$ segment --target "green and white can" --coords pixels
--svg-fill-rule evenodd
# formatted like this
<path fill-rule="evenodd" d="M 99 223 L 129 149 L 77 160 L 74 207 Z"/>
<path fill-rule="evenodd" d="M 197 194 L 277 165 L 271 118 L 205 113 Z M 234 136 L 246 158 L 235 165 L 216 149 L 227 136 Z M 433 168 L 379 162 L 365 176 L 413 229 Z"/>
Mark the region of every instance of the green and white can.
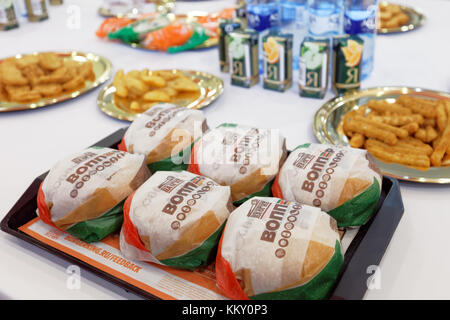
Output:
<path fill-rule="evenodd" d="M 251 30 L 240 30 L 229 33 L 228 48 L 231 76 L 231 84 L 248 88 L 259 82 L 258 48 L 258 32 Z"/>
<path fill-rule="evenodd" d="M 323 98 L 328 88 L 328 76 L 330 53 L 329 38 L 309 37 L 304 38 L 300 48 L 299 69 L 299 90 L 300 96 L 316 98 Z"/>
<path fill-rule="evenodd" d="M 356 36 L 345 35 L 343 36 L 333 38 L 333 62 L 332 85 L 333 91 L 338 95 L 344 94 L 351 91 L 358 90 L 360 87 L 360 83 L 364 42 L 360 37 Z"/>
<path fill-rule="evenodd" d="M 287 34 L 271 33 L 263 37 L 264 59 L 264 73 L 263 88 L 283 92 L 292 86 L 292 50 L 293 38 L 292 34 Z"/>
<path fill-rule="evenodd" d="M 230 67 L 228 55 L 228 46 L 229 38 L 227 35 L 231 32 L 241 29 L 242 25 L 241 22 L 237 21 L 233 19 L 227 19 L 219 24 L 219 44 L 218 42 L 219 54 L 220 68 L 222 72 L 229 72 Z"/>

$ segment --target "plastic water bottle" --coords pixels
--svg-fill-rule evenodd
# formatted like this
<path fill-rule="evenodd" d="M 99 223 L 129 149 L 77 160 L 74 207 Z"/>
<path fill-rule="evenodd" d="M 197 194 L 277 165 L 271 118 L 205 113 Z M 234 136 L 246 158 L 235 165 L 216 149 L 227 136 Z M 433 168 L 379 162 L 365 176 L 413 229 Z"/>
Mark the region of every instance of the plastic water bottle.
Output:
<path fill-rule="evenodd" d="M 330 37 L 335 35 L 339 35 L 343 33 L 343 0 L 309 0 L 309 26 L 308 30 L 310 35 L 315 36 L 326 37 Z"/>
<path fill-rule="evenodd" d="M 300 48 L 300 45 L 304 38 L 307 34 L 308 30 L 308 7 L 307 0 L 280 0 L 280 26 L 283 33 L 292 34 L 293 36 L 293 67 L 296 71 L 298 68 L 298 64 Z"/>
<path fill-rule="evenodd" d="M 280 21 L 279 6 L 277 0 L 247 0 L 247 20 L 248 28 L 252 29 L 258 32 L 259 34 L 258 44 L 259 48 L 259 70 L 261 75 L 263 72 L 263 66 L 264 52 L 262 46 L 262 38 L 272 30 L 278 30 L 280 25 Z"/>
<path fill-rule="evenodd" d="M 345 0 L 344 9 L 344 32 L 351 35 L 358 35 L 364 40 L 364 44 L 362 60 L 362 79 L 367 78 L 371 73 L 373 69 L 374 59 L 374 48 L 377 31 L 376 24 L 376 18 L 378 6 L 377 0 Z"/>

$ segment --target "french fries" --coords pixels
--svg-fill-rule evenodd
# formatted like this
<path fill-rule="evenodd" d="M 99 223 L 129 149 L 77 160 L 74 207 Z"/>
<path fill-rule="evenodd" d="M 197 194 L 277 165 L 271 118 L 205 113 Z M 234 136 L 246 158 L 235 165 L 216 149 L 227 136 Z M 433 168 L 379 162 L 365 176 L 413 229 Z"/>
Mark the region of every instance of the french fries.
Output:
<path fill-rule="evenodd" d="M 160 71 L 149 71 L 147 68 L 142 70 L 133 70 L 126 73 L 122 70 L 117 71 L 113 81 L 115 101 L 119 106 L 137 113 L 143 112 L 152 107 L 154 104 L 162 102 L 172 102 L 176 103 L 177 100 L 185 100 L 190 98 L 193 100 L 200 95 L 200 87 L 190 78 L 186 76 L 181 72 L 164 70 Z"/>
<path fill-rule="evenodd" d="M 42 53 L 25 55 L 20 57 L 7 58 L 0 63 L 0 97 L 2 101 L 21 102 L 33 102 L 48 97 L 56 97 L 62 94 L 70 93 L 83 87 L 86 81 L 96 79 L 91 61 L 82 62 L 78 62 L 50 52 L 48 53 Z"/>
<path fill-rule="evenodd" d="M 427 170 L 432 166 L 450 166 L 450 100 L 434 100 L 405 95 L 400 95 L 394 102 L 381 100 L 369 100 L 367 104 L 346 114 L 342 121 L 342 127 L 345 134 L 349 139 L 349 143 L 351 147 L 367 149 L 372 155 L 382 161 L 390 163 L 396 163 L 422 170 Z"/>

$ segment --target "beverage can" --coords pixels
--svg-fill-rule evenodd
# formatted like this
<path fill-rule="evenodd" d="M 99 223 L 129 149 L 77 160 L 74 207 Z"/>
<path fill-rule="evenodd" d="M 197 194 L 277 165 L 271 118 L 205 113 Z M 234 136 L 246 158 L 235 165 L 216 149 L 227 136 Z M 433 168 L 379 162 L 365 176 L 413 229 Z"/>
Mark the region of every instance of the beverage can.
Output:
<path fill-rule="evenodd" d="M 241 29 L 242 25 L 241 22 L 230 19 L 223 21 L 219 25 L 219 44 L 218 42 L 219 56 L 220 68 L 222 72 L 229 72 L 229 65 L 230 67 L 228 56 L 228 41 L 229 39 L 227 35 L 231 32 Z"/>
<path fill-rule="evenodd" d="M 19 26 L 15 13 L 13 2 L 12 0 L 2 0 L 4 1 L 0 1 L 0 30 L 9 30 L 15 28 Z"/>
<path fill-rule="evenodd" d="M 272 32 L 263 38 L 264 58 L 264 69 L 263 88 L 283 92 L 292 86 L 292 56 L 293 34 L 285 34 Z"/>
<path fill-rule="evenodd" d="M 364 42 L 359 36 L 353 36 L 348 35 L 344 36 L 333 38 L 333 62 L 332 85 L 333 91 L 338 95 L 344 94 L 351 91 L 358 90 L 360 87 L 362 57 L 364 46 Z"/>
<path fill-rule="evenodd" d="M 259 82 L 258 50 L 258 32 L 251 30 L 238 30 L 228 34 L 228 48 L 231 76 L 231 84 L 248 88 Z"/>
<path fill-rule="evenodd" d="M 25 2 L 28 14 L 28 20 L 31 22 L 41 21 L 47 19 L 48 19 L 48 14 L 46 4 L 47 3 L 43 0 L 25 0 Z"/>
<path fill-rule="evenodd" d="M 322 98 L 324 97 L 328 87 L 328 76 L 330 53 L 329 38 L 307 36 L 303 41 L 300 47 L 299 68 L 299 90 L 300 96 L 316 98 Z"/>

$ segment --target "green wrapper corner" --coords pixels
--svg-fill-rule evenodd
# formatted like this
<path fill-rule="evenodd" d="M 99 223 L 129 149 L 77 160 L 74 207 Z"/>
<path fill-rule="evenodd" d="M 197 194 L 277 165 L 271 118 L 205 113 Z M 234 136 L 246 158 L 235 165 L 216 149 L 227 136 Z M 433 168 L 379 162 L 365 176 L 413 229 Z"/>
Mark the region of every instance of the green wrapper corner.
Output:
<path fill-rule="evenodd" d="M 328 299 L 331 293 L 344 261 L 341 251 L 339 241 L 336 241 L 334 254 L 326 266 L 312 279 L 308 282 L 300 286 L 289 289 L 276 292 L 264 293 L 249 297 L 252 300 L 319 300 Z"/>
<path fill-rule="evenodd" d="M 122 224 L 123 220 L 123 208 L 124 200 L 117 205 L 106 213 L 101 216 L 97 218 L 80 222 L 72 226 L 65 231 L 83 241 L 90 243 L 99 241 L 104 238 L 110 234 L 119 230 Z"/>
<path fill-rule="evenodd" d="M 312 144 L 310 143 L 306 143 L 301 145 L 300 145 L 293 149 L 292 151 L 294 151 L 301 148 L 307 148 Z"/>
<path fill-rule="evenodd" d="M 159 261 L 166 265 L 177 268 L 193 270 L 198 267 L 203 266 L 208 264 L 215 259 L 217 251 L 217 247 L 223 230 L 226 223 L 226 220 L 219 228 L 198 247 L 185 254 L 181 256 L 176 257 L 163 260 Z"/>
<path fill-rule="evenodd" d="M 377 179 L 375 177 L 372 185 L 359 195 L 328 212 L 329 215 L 336 219 L 338 227 L 360 226 L 366 223 L 370 218 L 378 203 L 381 193 L 381 189 Z"/>
<path fill-rule="evenodd" d="M 166 158 L 149 164 L 147 165 L 151 172 L 154 173 L 158 171 L 180 171 L 187 170 L 191 152 L 194 144 L 193 142 L 189 147 L 184 149 L 177 154 L 174 158 L 181 160 L 179 164 L 175 164 L 172 160 L 172 156 Z"/>

